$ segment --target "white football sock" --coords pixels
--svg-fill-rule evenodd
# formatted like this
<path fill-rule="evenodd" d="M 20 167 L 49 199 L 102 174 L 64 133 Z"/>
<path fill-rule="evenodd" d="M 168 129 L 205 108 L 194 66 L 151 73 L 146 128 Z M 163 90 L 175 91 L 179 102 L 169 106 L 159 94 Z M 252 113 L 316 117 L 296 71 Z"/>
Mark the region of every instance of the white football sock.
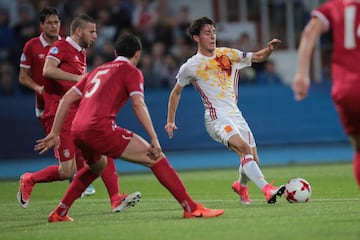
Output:
<path fill-rule="evenodd" d="M 252 181 L 262 190 L 268 183 L 265 179 L 258 165 L 253 158 L 253 156 L 249 154 L 250 155 L 245 155 L 244 159 L 241 161 L 244 161 L 244 165 L 242 167 L 244 172 L 248 178 Z"/>
<path fill-rule="evenodd" d="M 246 175 L 243 169 L 243 167 L 241 163 L 240 162 L 239 171 L 239 176 L 238 180 L 242 186 L 247 186 L 248 182 L 249 182 L 249 178 Z"/>

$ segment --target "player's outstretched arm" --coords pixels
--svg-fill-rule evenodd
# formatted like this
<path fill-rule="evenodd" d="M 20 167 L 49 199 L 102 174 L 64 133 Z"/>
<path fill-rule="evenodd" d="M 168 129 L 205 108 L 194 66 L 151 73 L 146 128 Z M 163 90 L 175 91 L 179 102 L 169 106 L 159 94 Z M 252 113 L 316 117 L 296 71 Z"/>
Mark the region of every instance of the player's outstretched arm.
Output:
<path fill-rule="evenodd" d="M 81 96 L 74 90 L 71 88 L 64 96 L 61 100 L 56 113 L 53 125 L 51 131 L 48 136 L 42 139 L 36 140 L 37 144 L 35 145 L 34 150 L 39 151 L 39 155 L 44 153 L 54 146 L 55 148 L 59 148 L 60 144 L 60 134 L 63 123 L 70 108 L 71 104 L 75 102 L 76 101 L 80 100 Z"/>
<path fill-rule="evenodd" d="M 64 80 L 76 82 L 80 81 L 85 75 L 86 74 L 80 75 L 78 75 L 63 71 L 63 70 L 58 67 L 59 63 L 55 60 L 50 57 L 47 57 L 44 64 L 43 71 L 43 76 L 51 79 L 60 80 Z"/>
<path fill-rule="evenodd" d="M 30 68 L 28 68 L 20 67 L 19 74 L 19 83 L 33 90 L 40 95 L 42 95 L 44 91 L 44 86 L 42 86 L 38 84 L 32 79 L 30 71 Z"/>
<path fill-rule="evenodd" d="M 298 59 L 296 67 L 296 71 L 294 79 L 292 85 L 292 89 L 294 93 L 295 100 L 302 100 L 307 97 L 310 84 L 309 75 L 309 68 L 314 47 L 323 30 L 323 25 L 321 21 L 317 18 L 312 18 L 305 28 L 302 33 L 298 50 Z"/>
<path fill-rule="evenodd" d="M 153 124 L 146 104 L 144 100 L 144 96 L 140 94 L 135 94 L 131 96 L 132 107 L 137 118 L 144 128 L 148 134 L 151 140 L 151 144 L 155 146 L 152 147 L 160 147 L 157 138 L 158 140 L 157 135 L 153 126 Z"/>
<path fill-rule="evenodd" d="M 281 43 L 281 40 L 277 39 L 273 39 L 267 43 L 267 47 L 262 49 L 258 51 L 253 53 L 252 60 L 252 62 L 262 62 L 264 61 L 272 54 L 273 50 L 277 49 Z"/>
<path fill-rule="evenodd" d="M 169 97 L 168 104 L 168 108 L 167 123 L 165 126 L 165 130 L 167 133 L 170 139 L 173 137 L 173 131 L 178 129 L 176 125 L 175 124 L 175 119 L 176 113 L 180 99 L 183 88 L 178 84 L 176 83 Z"/>

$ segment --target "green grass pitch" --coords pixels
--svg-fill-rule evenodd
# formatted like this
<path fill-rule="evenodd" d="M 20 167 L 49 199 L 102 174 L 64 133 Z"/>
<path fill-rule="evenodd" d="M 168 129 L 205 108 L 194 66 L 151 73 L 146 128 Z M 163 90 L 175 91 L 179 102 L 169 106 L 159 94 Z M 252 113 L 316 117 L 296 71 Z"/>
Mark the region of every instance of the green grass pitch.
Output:
<path fill-rule="evenodd" d="M 249 188 L 252 204 L 245 206 L 239 204 L 238 196 L 232 192 L 231 187 L 233 180 L 237 178 L 237 169 L 200 170 L 192 171 L 178 171 L 194 199 L 201 202 L 207 207 L 224 209 L 225 213 L 221 217 L 210 219 L 182 219 L 182 210 L 178 204 L 166 190 L 161 186 L 153 175 L 149 172 L 133 174 L 120 174 L 121 191 L 131 192 L 139 190 L 142 194 L 142 199 L 138 205 L 122 213 L 111 213 L 109 200 L 104 185 L 99 179 L 93 183 L 97 191 L 95 196 L 78 199 L 71 208 L 70 215 L 74 218 L 74 222 L 56 223 L 47 223 L 47 217 L 49 213 L 58 203 L 68 185 L 68 181 L 45 184 L 39 184 L 34 188 L 31 200 L 27 209 L 20 208 L 16 199 L 18 184 L 17 180 L 0 181 L 0 239 L 4 240 L 13 239 L 29 240 L 34 239 L 127 239 L 152 239 L 157 240 L 168 239 L 175 240 L 194 239 L 214 239 L 218 240 L 237 239 L 264 239 L 268 240 L 277 239 L 304 239 L 329 240 L 333 239 L 360 240 L 360 195 L 354 179 L 351 163 L 339 164 L 273 166 L 263 167 L 263 172 L 268 180 L 274 179 L 276 184 L 281 184 L 294 177 L 303 177 L 311 183 L 313 192 L 310 202 L 303 204 L 290 204 L 282 196 L 274 206 L 267 204 L 261 192 L 254 184 L 250 183 Z"/>

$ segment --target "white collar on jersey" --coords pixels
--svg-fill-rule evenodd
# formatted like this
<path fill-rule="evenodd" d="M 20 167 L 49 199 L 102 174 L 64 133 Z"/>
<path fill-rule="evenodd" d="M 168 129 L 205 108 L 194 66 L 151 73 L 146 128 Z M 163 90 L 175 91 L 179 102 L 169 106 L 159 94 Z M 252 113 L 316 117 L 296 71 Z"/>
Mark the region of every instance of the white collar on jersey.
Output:
<path fill-rule="evenodd" d="M 201 53 L 198 51 L 197 54 L 198 56 L 202 56 L 202 57 L 211 59 L 212 58 L 216 57 L 216 54 L 214 50 L 213 56 L 206 56 Z"/>
<path fill-rule="evenodd" d="M 130 60 L 127 58 L 123 56 L 120 56 L 116 57 L 115 61 L 125 61 L 130 63 Z"/>
<path fill-rule="evenodd" d="M 46 41 L 44 37 L 44 33 L 42 32 L 39 37 L 41 43 L 43 47 L 46 47 L 52 45 L 50 44 Z M 59 41 L 61 38 L 59 35 L 58 37 Z"/>
<path fill-rule="evenodd" d="M 69 36 L 67 38 L 66 36 L 66 41 L 70 43 L 73 47 L 79 51 L 79 52 L 83 50 L 84 49 Z"/>

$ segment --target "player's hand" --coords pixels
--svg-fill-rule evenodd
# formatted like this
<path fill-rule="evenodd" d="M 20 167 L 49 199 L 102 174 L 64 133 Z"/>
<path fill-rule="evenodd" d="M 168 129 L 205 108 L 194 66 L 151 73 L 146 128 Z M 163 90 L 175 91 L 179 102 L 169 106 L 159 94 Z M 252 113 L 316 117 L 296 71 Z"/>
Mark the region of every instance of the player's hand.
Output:
<path fill-rule="evenodd" d="M 36 88 L 36 92 L 40 95 L 43 95 L 44 91 L 44 86 L 38 86 L 40 87 Z"/>
<path fill-rule="evenodd" d="M 310 84 L 308 79 L 302 77 L 296 76 L 292 84 L 292 89 L 294 93 L 294 96 L 295 100 L 300 101 L 306 98 L 307 97 Z"/>
<path fill-rule="evenodd" d="M 267 47 L 272 51 L 278 48 L 281 43 L 281 40 L 277 39 L 271 39 L 273 40 L 269 41 L 267 45 L 268 45 Z"/>
<path fill-rule="evenodd" d="M 78 82 L 84 78 L 86 75 L 87 77 L 87 73 L 83 73 L 85 74 L 75 76 L 76 80 L 74 81 Z"/>
<path fill-rule="evenodd" d="M 57 150 L 60 146 L 60 137 L 57 135 L 53 135 L 51 132 L 49 135 L 42 139 L 40 139 L 36 141 L 38 143 L 34 146 L 34 150 L 36 151 L 40 151 L 39 154 L 41 155 L 48 151 L 49 149 L 53 147 Z"/>
<path fill-rule="evenodd" d="M 157 138 L 155 140 L 155 138 L 151 140 L 150 147 L 148 154 L 149 158 L 153 160 L 157 160 L 161 155 L 162 151 L 161 147 Z"/>
<path fill-rule="evenodd" d="M 173 131 L 178 129 L 174 122 L 168 122 L 165 126 L 165 128 L 164 126 L 166 133 L 167 131 L 168 136 L 170 139 L 173 138 Z"/>

